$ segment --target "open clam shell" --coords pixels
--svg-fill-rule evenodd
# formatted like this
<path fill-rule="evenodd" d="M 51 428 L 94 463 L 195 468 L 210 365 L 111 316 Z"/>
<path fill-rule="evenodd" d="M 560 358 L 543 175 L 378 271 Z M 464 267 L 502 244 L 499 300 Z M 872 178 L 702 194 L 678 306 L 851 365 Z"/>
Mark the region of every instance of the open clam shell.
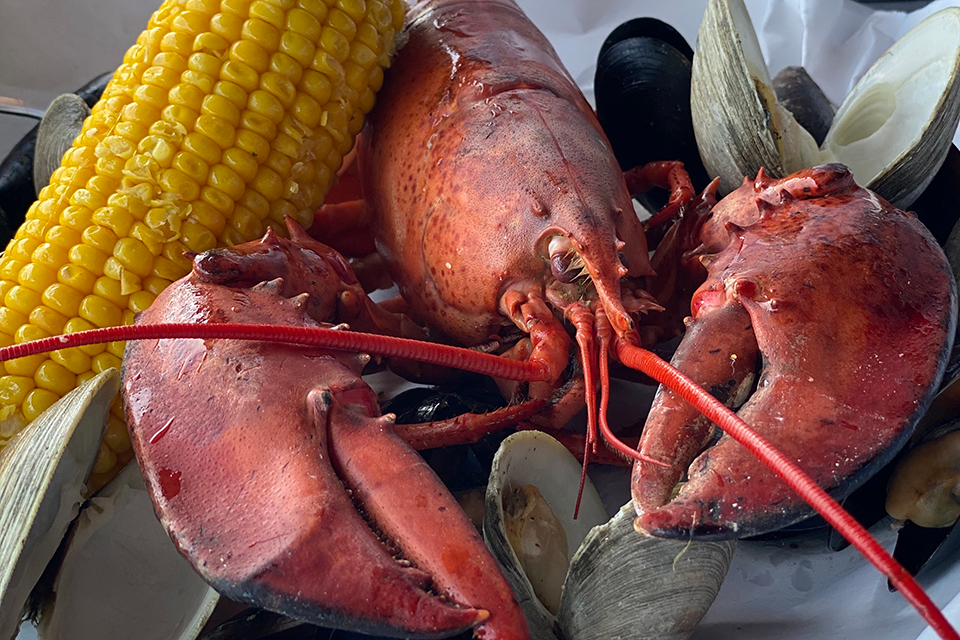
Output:
<path fill-rule="evenodd" d="M 594 487 L 587 481 L 578 519 L 571 519 L 582 469 L 574 457 L 552 437 L 536 431 L 523 431 L 506 438 L 496 456 L 487 490 L 484 535 L 515 592 L 531 628 L 531 637 L 550 640 L 584 640 L 621 637 L 682 639 L 688 637 L 717 595 L 733 557 L 736 541 L 687 543 L 641 536 L 632 528 L 635 512 L 629 503 L 610 521 Z M 569 567 L 564 566 L 558 579 L 563 581 L 555 615 L 541 602 L 533 585 L 541 577 L 528 575 L 530 565 L 521 561 L 510 541 L 509 503 L 515 493 L 532 484 L 537 487 L 566 533 Z M 537 534 L 529 541 L 542 548 L 555 546 Z M 531 508 L 522 512 L 522 519 L 535 517 Z"/>
<path fill-rule="evenodd" d="M 15 437 L 0 455 L 0 638 L 5 640 L 14 636 L 20 623 L 22 610 L 31 591 L 62 540 L 71 521 L 75 518 L 84 499 L 84 483 L 95 461 L 106 424 L 109 405 L 119 388 L 119 374 L 114 370 L 108 370 L 96 376 L 65 396 L 43 413 Z"/>
<path fill-rule="evenodd" d="M 899 208 L 907 208 L 930 183 L 945 158 L 960 117 L 960 87 L 956 81 L 960 64 L 960 8 L 946 8 L 926 18 L 895 43 L 863 76 L 839 108 L 822 146 L 817 150 L 816 143 L 776 99 L 758 41 L 743 0 L 710 0 L 698 37 L 698 49 L 694 59 L 691 90 L 692 115 L 700 153 L 709 173 L 721 176 L 721 191 L 735 189 L 745 176 L 753 176 L 762 166 L 768 174 L 780 177 L 802 168 L 825 162 L 840 162 L 850 167 L 858 184 L 873 190 Z"/>
<path fill-rule="evenodd" d="M 143 640 L 191 640 L 197 637 L 218 601 L 219 595 L 207 585 L 177 551 L 157 518 L 137 465 L 128 465 L 121 474 L 95 496 L 82 511 L 67 547 L 54 587 L 55 599 L 42 613 L 37 630 L 40 640 L 85 640 L 97 638 L 139 638 Z"/>

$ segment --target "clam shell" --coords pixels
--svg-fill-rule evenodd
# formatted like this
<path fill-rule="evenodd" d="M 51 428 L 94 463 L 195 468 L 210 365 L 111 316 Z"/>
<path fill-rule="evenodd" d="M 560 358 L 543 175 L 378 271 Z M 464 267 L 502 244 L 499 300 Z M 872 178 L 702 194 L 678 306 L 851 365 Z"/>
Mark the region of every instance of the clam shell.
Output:
<path fill-rule="evenodd" d="M 832 126 L 822 146 L 828 160 L 836 159 L 850 167 L 857 182 L 876 192 L 901 209 L 908 208 L 932 180 L 945 159 L 960 120 L 960 85 L 957 80 L 960 63 L 960 8 L 950 6 L 927 17 L 904 35 L 862 76 L 838 109 Z"/>
<path fill-rule="evenodd" d="M 30 592 L 59 545 L 83 501 L 84 482 L 93 466 L 105 428 L 109 405 L 119 389 L 119 374 L 112 369 L 99 374 L 68 394 L 44 412 L 14 438 L 0 455 L 0 638 L 6 639 L 14 636 L 19 625 L 21 612 Z"/>
<path fill-rule="evenodd" d="M 709 0 L 698 35 L 698 47 L 693 60 L 691 84 L 691 104 L 692 120 L 701 157 L 709 175 L 720 177 L 720 192 L 727 193 L 739 187 L 744 176 L 755 176 L 762 166 L 770 176 L 780 177 L 819 163 L 819 150 L 811 135 L 797 124 L 792 114 L 778 103 L 752 22 L 742 0 Z"/>
<path fill-rule="evenodd" d="M 68 545 L 54 586 L 55 600 L 43 610 L 37 630 L 39 640 L 90 640 L 102 638 L 137 638 L 141 640 L 192 640 L 198 636 L 218 601 L 219 595 L 207 585 L 178 552 L 157 518 L 138 466 L 134 464 L 126 467 L 121 474 L 90 500 L 81 513 Z"/>
<path fill-rule="evenodd" d="M 564 587 L 558 621 L 565 638 L 569 640 L 605 640 L 611 638 L 678 640 L 687 638 L 712 604 L 726 576 L 736 548 L 736 540 L 717 542 L 689 542 L 660 539 L 638 534 L 633 526 L 636 513 L 632 504 L 627 504 L 607 523 L 592 530 L 574 557 Z"/>
<path fill-rule="evenodd" d="M 526 614 L 533 638 L 544 640 L 585 640 L 617 638 L 646 639 L 686 639 L 714 600 L 728 570 L 735 549 L 736 541 L 686 543 L 642 536 L 633 529 L 635 513 L 631 504 L 626 505 L 609 521 L 595 489 L 588 479 L 579 518 L 572 521 L 572 510 L 579 484 L 580 466 L 576 459 L 552 437 L 536 431 L 522 431 L 507 438 L 496 455 L 487 494 L 487 516 L 484 521 L 484 535 Z M 556 618 L 540 604 L 505 534 L 501 496 L 509 486 L 537 485 L 566 528 L 571 557 Z"/>
<path fill-rule="evenodd" d="M 593 527 L 607 521 L 608 517 L 598 493 L 588 478 L 585 484 L 578 519 L 573 519 L 581 471 L 581 466 L 570 452 L 553 438 L 544 433 L 530 430 L 517 432 L 504 440 L 494 459 L 486 494 L 486 512 L 483 524 L 484 538 L 501 567 L 517 598 L 519 605 L 526 615 L 532 638 L 536 640 L 556 640 L 555 618 L 539 601 L 532 586 L 507 538 L 502 497 L 506 489 L 531 485 L 537 486 L 565 527 L 570 559 Z"/>
<path fill-rule="evenodd" d="M 62 94 L 52 101 L 39 125 L 33 168 L 34 183 L 37 195 L 43 187 L 48 185 L 52 174 L 60 165 L 64 154 L 72 145 L 76 137 L 80 134 L 84 120 L 90 115 L 91 109 L 83 99 L 75 94 Z"/>

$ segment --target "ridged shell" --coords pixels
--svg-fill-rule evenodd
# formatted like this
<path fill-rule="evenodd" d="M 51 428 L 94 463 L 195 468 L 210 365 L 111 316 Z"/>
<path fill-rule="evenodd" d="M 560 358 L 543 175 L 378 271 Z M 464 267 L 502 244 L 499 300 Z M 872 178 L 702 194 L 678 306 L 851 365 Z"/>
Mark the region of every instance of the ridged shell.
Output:
<path fill-rule="evenodd" d="M 84 499 L 84 482 L 93 466 L 105 428 L 109 405 L 119 389 L 119 374 L 112 369 L 96 376 L 65 396 L 45 411 L 15 437 L 0 455 L 0 638 L 13 638 L 20 621 L 20 614 L 30 592 L 61 542 Z"/>
<path fill-rule="evenodd" d="M 573 503 L 579 484 L 580 466 L 573 456 L 553 438 L 540 432 L 523 431 L 506 438 L 497 454 L 487 492 L 487 516 L 484 521 L 484 535 L 528 618 L 532 638 L 539 640 L 606 640 L 610 638 L 652 639 L 686 639 L 714 600 L 728 570 L 736 545 L 735 541 L 691 544 L 642 536 L 633 529 L 634 510 L 629 503 L 609 522 L 592 484 L 586 483 L 579 520 L 571 520 Z M 552 616 L 538 601 L 504 532 L 502 498 L 506 486 L 537 485 L 566 528 L 570 550 L 575 549 L 564 583 L 557 616 Z"/>
<path fill-rule="evenodd" d="M 64 154 L 71 146 L 76 137 L 80 134 L 84 120 L 90 115 L 91 109 L 83 99 L 75 94 L 62 94 L 52 101 L 39 125 L 33 168 L 34 183 L 37 194 L 49 183 L 51 175 L 60 165 Z"/>
<path fill-rule="evenodd" d="M 709 0 L 698 34 L 698 48 L 693 60 L 691 90 L 691 110 L 696 138 L 701 157 L 709 175 L 720 177 L 720 192 L 727 193 L 739 187 L 744 176 L 755 176 L 761 166 L 769 176 L 780 177 L 819 162 L 816 142 L 777 101 L 752 22 L 742 0 Z"/>
<path fill-rule="evenodd" d="M 564 588 L 558 620 L 561 629 L 568 640 L 605 640 L 611 638 L 630 638 L 634 640 L 682 640 L 688 637 L 712 604 L 726 576 L 736 548 L 736 541 L 710 542 L 687 542 L 654 538 L 637 534 L 632 525 L 636 515 L 632 504 L 627 504 L 607 523 L 592 530 L 574 557 Z"/>

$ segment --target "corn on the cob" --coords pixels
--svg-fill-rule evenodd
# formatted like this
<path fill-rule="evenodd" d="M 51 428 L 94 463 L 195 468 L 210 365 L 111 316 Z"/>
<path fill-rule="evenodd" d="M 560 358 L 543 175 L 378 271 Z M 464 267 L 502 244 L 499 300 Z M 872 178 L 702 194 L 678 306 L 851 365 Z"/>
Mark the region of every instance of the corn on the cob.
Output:
<path fill-rule="evenodd" d="M 51 335 L 132 322 L 135 313 L 147 307 L 164 287 L 187 273 L 190 265 L 183 253 L 254 240 L 272 223 L 282 233 L 285 214 L 307 226 L 373 104 L 403 21 L 403 0 L 166 0 L 126 56 L 77 138 L 0 260 L 0 347 Z M 113 344 L 69 349 L 5 363 L 5 375 L 0 378 L 0 445 L 74 386 L 108 367 L 120 367 L 124 344 Z M 95 473 L 106 473 L 132 456 L 119 401 L 115 401 Z"/>

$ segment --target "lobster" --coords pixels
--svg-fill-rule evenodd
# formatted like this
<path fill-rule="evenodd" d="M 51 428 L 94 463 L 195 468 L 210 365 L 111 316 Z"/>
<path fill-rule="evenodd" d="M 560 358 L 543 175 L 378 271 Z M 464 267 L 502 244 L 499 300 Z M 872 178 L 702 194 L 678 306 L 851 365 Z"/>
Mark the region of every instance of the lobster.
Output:
<path fill-rule="evenodd" d="M 171 288 L 132 328 L 55 339 L 52 349 L 103 340 L 151 338 L 129 346 L 124 373 L 125 402 L 138 453 L 160 512 L 182 552 L 219 588 L 232 596 L 313 620 L 370 631 L 386 630 L 407 635 L 439 635 L 476 625 L 479 638 L 524 638 L 525 624 L 510 593 L 454 505 L 379 413 L 372 393 L 357 378 L 365 358 L 313 346 L 307 349 L 209 338 L 279 338 L 258 323 L 286 322 L 298 328 L 338 321 L 329 312 L 339 301 L 361 296 L 344 262 L 325 249 L 281 249 L 311 264 L 305 275 L 273 270 L 274 249 L 250 252 L 272 266 L 262 271 L 224 253 L 196 256 L 193 280 Z M 671 385 L 729 434 L 776 460 L 786 484 L 814 500 L 832 522 L 847 523 L 827 495 L 785 458 L 745 432 L 731 413 L 639 347 L 639 314 L 660 308 L 642 285 L 653 274 L 625 182 L 591 110 L 545 40 L 511 2 L 487 0 L 469 3 L 433 2 L 412 9 L 406 43 L 388 77 L 361 143 L 360 170 L 377 244 L 414 317 L 426 320 L 435 330 L 467 343 L 481 342 L 511 324 L 531 334 L 506 353 L 535 366 L 525 376 L 533 398 L 550 397 L 565 367 L 570 340 L 558 314 L 573 323 L 584 369 L 583 392 L 603 431 L 609 359 L 614 358 Z M 738 263 L 740 254 L 722 246 L 761 246 L 771 233 L 791 225 L 710 213 L 711 189 L 681 209 L 703 215 L 701 240 L 716 253 L 715 264 Z M 836 204 L 858 194 L 835 167 L 762 186 L 763 200 L 832 193 Z M 352 507 L 354 496 L 390 538 L 414 543 L 403 551 L 419 568 L 397 567 Z M 906 575 L 888 566 L 885 570 L 946 637 L 955 637 Z M 156 340 L 172 329 L 166 321 L 208 321 L 176 335 L 207 340 Z M 861 529 L 853 542 L 879 564 L 883 555 Z M 426 594 L 431 580 L 460 608 Z M 952 308 L 953 286 L 933 277 L 931 284 L 942 300 L 945 285 Z M 927 384 L 933 386 L 940 365 L 925 359 Z M 945 326 L 942 306 L 921 330 Z M 665 465 L 641 449 L 641 469 Z M 599 416 L 592 396 L 598 375 L 602 392 Z M 231 392 L 212 405 L 215 390 L 229 383 Z M 364 303 L 351 307 L 359 319 L 371 316 Z M 265 437 L 252 435 L 261 422 L 271 426 Z M 950 340 L 941 333 L 931 338 L 940 347 Z M 911 404 L 919 412 L 929 389 Z M 18 344 L 2 358 L 25 354 Z M 744 205 L 736 197 L 720 212 Z M 752 233 L 762 239 L 750 245 L 743 239 Z M 283 244 L 269 235 L 263 245 Z M 746 284 L 736 295 L 750 298 Z"/>

